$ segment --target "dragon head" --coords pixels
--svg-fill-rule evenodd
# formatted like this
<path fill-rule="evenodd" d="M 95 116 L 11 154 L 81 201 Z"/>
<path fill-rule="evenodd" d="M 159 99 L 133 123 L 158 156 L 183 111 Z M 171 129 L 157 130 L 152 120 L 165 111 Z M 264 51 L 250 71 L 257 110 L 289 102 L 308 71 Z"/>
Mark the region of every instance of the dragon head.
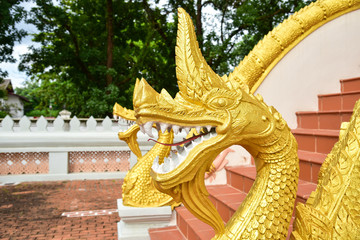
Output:
<path fill-rule="evenodd" d="M 259 138 L 269 136 L 279 124 L 286 125 L 275 109 L 266 105 L 262 100 L 261 96 L 256 97 L 249 92 L 249 86 L 242 83 L 240 79 L 233 75 L 220 77 L 208 66 L 199 49 L 193 25 L 189 16 L 182 8 L 178 10 L 179 20 L 176 53 L 176 73 L 178 81 L 179 91 L 174 99 L 164 88 L 159 95 L 143 78 L 141 81 L 137 80 L 134 91 L 133 102 L 137 124 L 145 128 L 149 128 L 156 123 L 162 131 L 172 131 L 176 134 L 182 130 L 188 131 L 194 127 L 199 135 L 192 137 L 190 142 L 176 144 L 178 153 L 170 155 L 161 166 L 155 161 L 151 173 L 157 189 L 170 195 L 178 202 L 183 202 L 194 215 L 210 225 L 219 233 L 224 229 L 223 221 L 208 198 L 204 182 L 204 174 L 210 167 L 215 157 L 225 149 L 235 144 L 241 145 L 249 151 L 255 159 L 261 149 L 257 143 Z M 257 168 L 261 168 L 261 163 L 257 163 Z"/>

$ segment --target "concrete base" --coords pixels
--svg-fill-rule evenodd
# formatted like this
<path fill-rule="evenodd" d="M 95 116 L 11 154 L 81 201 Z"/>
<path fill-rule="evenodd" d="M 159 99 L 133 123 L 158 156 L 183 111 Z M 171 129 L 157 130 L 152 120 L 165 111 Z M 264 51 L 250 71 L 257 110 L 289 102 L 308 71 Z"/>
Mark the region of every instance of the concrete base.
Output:
<path fill-rule="evenodd" d="M 141 208 L 124 206 L 121 198 L 117 202 L 118 206 L 118 210 L 121 221 L 117 223 L 118 231 L 118 240 L 150 240 L 148 230 L 151 228 L 159 228 L 168 226 L 172 226 L 176 225 L 176 212 L 171 210 L 171 206 L 166 206 L 154 208 Z"/>

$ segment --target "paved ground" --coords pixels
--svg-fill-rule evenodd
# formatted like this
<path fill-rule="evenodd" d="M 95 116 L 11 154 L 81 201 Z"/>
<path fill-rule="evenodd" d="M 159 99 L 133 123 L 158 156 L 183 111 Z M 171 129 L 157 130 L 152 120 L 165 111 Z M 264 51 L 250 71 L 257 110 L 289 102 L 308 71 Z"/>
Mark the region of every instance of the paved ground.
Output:
<path fill-rule="evenodd" d="M 25 240 L 62 239 L 66 240 L 81 239 L 101 240 L 108 239 L 114 240 L 117 239 L 117 222 L 120 220 L 117 212 L 111 214 L 111 210 L 117 209 L 116 200 L 121 197 L 121 188 L 122 180 L 87 180 L 85 181 L 49 182 L 33 183 L 23 183 L 13 186 L 0 186 L 0 240 Z M 69 213 L 71 217 L 61 216 L 64 212 Z M 90 212 L 90 210 L 109 210 L 108 212 L 100 211 Z M 82 214 L 91 216 L 79 216 Z"/>

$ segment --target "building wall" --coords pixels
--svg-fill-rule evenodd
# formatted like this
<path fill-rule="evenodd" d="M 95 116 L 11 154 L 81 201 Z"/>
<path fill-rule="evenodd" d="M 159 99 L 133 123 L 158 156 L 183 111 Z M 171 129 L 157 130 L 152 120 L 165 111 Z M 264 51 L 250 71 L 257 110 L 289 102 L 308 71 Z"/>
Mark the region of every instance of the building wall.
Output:
<path fill-rule="evenodd" d="M 24 114 L 24 105 L 20 98 L 16 96 L 10 95 L 8 95 L 8 99 L 6 100 L 6 104 L 12 105 L 10 107 L 10 114 L 15 118 L 21 118 Z"/>
<path fill-rule="evenodd" d="M 297 124 L 295 112 L 300 111 L 313 111 L 318 110 L 317 94 L 323 94 L 340 92 L 340 79 L 360 77 L 360 10 L 356 10 L 339 17 L 327 23 L 312 33 L 286 54 L 267 76 L 256 92 L 261 94 L 267 104 L 272 105 L 281 113 L 291 128 L 296 128 Z"/>

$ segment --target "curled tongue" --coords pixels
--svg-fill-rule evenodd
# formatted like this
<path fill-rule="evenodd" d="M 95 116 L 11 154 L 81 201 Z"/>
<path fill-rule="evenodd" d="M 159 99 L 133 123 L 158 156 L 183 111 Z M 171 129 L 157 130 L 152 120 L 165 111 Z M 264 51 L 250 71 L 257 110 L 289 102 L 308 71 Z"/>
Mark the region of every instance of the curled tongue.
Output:
<path fill-rule="evenodd" d="M 148 141 L 153 141 L 160 144 L 167 146 L 176 146 L 180 145 L 185 144 L 198 138 L 207 134 L 208 133 L 201 133 L 201 134 L 188 138 L 180 142 L 176 143 L 169 144 L 158 142 L 157 140 L 153 139 L 149 138 L 151 139 L 148 139 Z"/>

